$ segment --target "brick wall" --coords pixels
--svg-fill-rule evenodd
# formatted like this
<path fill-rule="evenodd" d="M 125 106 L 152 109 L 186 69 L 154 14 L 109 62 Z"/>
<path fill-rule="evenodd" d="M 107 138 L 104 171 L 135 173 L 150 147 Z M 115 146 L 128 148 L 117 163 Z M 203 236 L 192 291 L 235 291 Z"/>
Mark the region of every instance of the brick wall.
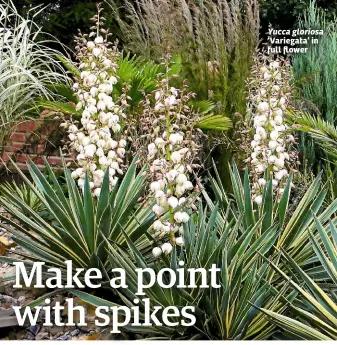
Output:
<path fill-rule="evenodd" d="M 27 163 L 29 156 L 39 168 L 43 171 L 45 159 L 54 167 L 58 168 L 62 166 L 62 163 L 60 155 L 60 147 L 62 147 L 62 143 L 61 141 L 64 136 L 64 132 L 61 132 L 59 126 L 59 122 L 54 120 L 49 121 L 43 119 L 36 121 L 29 121 L 18 124 L 6 145 L 2 154 L 0 164 L 0 170 L 8 169 L 14 171 L 11 163 L 9 157 L 23 170 L 27 170 Z M 67 157 L 65 161 L 70 162 L 71 158 Z"/>

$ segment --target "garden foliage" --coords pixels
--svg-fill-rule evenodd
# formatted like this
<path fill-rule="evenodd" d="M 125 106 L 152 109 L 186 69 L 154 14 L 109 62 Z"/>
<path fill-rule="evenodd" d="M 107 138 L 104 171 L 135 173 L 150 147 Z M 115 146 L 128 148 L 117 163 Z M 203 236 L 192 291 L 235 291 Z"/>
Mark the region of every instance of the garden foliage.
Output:
<path fill-rule="evenodd" d="M 122 329 L 162 339 L 256 340 L 261 339 L 336 339 L 337 229 L 336 179 L 332 168 L 337 158 L 336 101 L 336 25 L 327 22 L 312 2 L 300 27 L 323 26 L 326 31 L 318 45 L 310 47 L 308 53 L 289 60 L 260 57 L 255 51 L 258 43 L 259 13 L 256 0 L 244 1 L 126 0 L 123 5 L 109 1 L 120 30 L 124 51 L 120 53 L 118 43 L 111 47 L 100 5 L 90 34 L 78 34 L 76 62 L 43 45 L 33 23 L 20 17 L 12 6 L 0 5 L 0 38 L 1 50 L 0 111 L 3 140 L 12 126 L 41 109 L 53 110 L 63 117 L 69 140 L 65 146 L 76 154 L 74 161 L 55 172 L 47 162 L 43 173 L 31 160 L 28 165 L 29 177 L 12 162 L 24 183 L 20 186 L 8 183 L 0 185 L 1 226 L 6 229 L 21 248 L 15 252 L 29 268 L 35 261 L 44 261 L 48 267 L 66 268 L 64 260 L 71 260 L 74 268 L 99 268 L 104 276 L 102 288 L 95 291 L 70 290 L 66 291 L 95 306 L 147 307 L 145 299 L 149 298 L 151 311 L 156 306 L 194 307 L 197 321 L 193 327 L 173 326 L 136 327 L 129 324 Z M 219 269 L 219 288 L 176 287 L 165 289 L 155 283 L 138 304 L 136 268 L 184 270 L 186 283 L 190 276 L 189 268 L 210 268 L 214 263 Z M 307 152 L 311 151 L 310 136 L 329 159 L 328 170 L 314 175 L 298 165 L 295 131 L 307 134 L 302 144 Z M 125 269 L 128 288 L 113 289 L 109 283 L 114 268 Z M 218 146 L 217 162 L 204 161 L 213 139 Z M 0 260 L 11 264 L 18 260 L 4 255 Z M 293 73 L 300 92 L 294 92 Z M 313 155 L 318 166 L 322 163 L 318 155 Z M 43 297 L 31 303 L 35 306 L 43 301 Z M 69 73 L 75 82 L 70 86 Z M 61 291 L 48 291 L 48 296 Z"/>
<path fill-rule="evenodd" d="M 12 133 L 16 124 L 21 122 L 38 116 L 36 106 L 40 98 L 44 98 L 49 100 L 57 99 L 57 94 L 49 86 L 55 84 L 64 84 L 69 85 L 70 80 L 59 58 L 62 54 L 58 51 L 48 47 L 47 43 L 54 40 L 51 36 L 42 41 L 39 37 L 41 30 L 32 20 L 21 17 L 11 2 L 0 1 L 0 6 L 0 151 L 2 154 L 6 142 Z"/>

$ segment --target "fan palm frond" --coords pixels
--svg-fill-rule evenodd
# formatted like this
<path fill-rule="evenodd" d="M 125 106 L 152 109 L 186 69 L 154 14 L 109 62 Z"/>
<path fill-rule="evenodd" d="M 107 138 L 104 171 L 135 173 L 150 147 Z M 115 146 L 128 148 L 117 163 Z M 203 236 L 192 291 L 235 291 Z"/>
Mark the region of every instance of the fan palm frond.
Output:
<path fill-rule="evenodd" d="M 289 114 L 290 116 L 290 120 L 293 125 L 296 129 L 309 135 L 313 138 L 315 142 L 321 149 L 325 151 L 327 155 L 333 158 L 337 158 L 337 127 L 330 122 L 325 120 L 318 116 L 316 117 L 305 111 L 293 111 Z"/>

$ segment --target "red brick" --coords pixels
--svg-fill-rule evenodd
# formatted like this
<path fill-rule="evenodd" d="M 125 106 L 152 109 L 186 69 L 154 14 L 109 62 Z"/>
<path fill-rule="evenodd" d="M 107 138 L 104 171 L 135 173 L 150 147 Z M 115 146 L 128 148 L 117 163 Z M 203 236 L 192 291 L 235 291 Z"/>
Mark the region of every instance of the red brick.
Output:
<path fill-rule="evenodd" d="M 48 157 L 47 159 L 50 165 L 56 165 L 60 166 L 62 165 L 62 161 L 61 157 L 57 157 L 53 156 L 55 157 Z"/>
<path fill-rule="evenodd" d="M 26 163 L 28 160 L 28 156 L 25 154 L 16 154 L 13 156 L 13 160 L 18 163 Z"/>
<path fill-rule="evenodd" d="M 5 161 L 5 162 L 9 161 L 9 158 L 12 157 L 12 153 L 8 152 L 4 152 L 6 153 L 3 153 L 1 159 Z"/>
<path fill-rule="evenodd" d="M 4 148 L 4 152 L 10 153 L 15 152 L 15 149 L 12 145 L 8 146 L 10 145 L 6 145 Z"/>
<path fill-rule="evenodd" d="M 34 121 L 25 121 L 27 122 L 23 122 L 17 125 L 17 131 L 20 132 L 29 132 L 34 131 L 37 127 L 37 123 Z"/>
<path fill-rule="evenodd" d="M 43 171 L 45 168 L 45 166 L 44 165 L 40 165 L 38 164 L 36 165 L 39 170 Z"/>
<path fill-rule="evenodd" d="M 31 157 L 30 155 L 30 157 L 36 165 L 44 165 L 45 161 L 44 157 L 43 156 Z"/>
<path fill-rule="evenodd" d="M 45 145 L 43 144 L 39 144 L 37 147 L 37 152 L 38 154 L 44 152 L 45 148 Z"/>
<path fill-rule="evenodd" d="M 13 151 L 15 151 L 23 149 L 25 147 L 25 143 L 23 142 L 13 142 L 12 144 L 11 142 L 11 147 Z"/>
<path fill-rule="evenodd" d="M 28 170 L 27 164 L 25 163 L 16 163 L 17 167 L 22 170 Z M 13 172 L 14 171 L 16 170 L 12 164 L 9 164 L 9 170 L 10 168 Z"/>
<path fill-rule="evenodd" d="M 15 132 L 10 138 L 11 141 L 20 142 L 24 142 L 26 141 L 26 137 L 25 133 L 23 133 Z"/>

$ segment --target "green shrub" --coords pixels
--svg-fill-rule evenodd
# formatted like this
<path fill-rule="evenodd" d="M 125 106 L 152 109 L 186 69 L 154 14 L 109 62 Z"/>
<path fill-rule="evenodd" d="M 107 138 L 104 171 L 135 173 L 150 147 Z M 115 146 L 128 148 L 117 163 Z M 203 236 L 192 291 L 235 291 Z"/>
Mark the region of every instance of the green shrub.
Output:
<path fill-rule="evenodd" d="M 337 92 L 337 85 L 336 81 L 337 75 L 337 67 L 336 63 L 337 49 L 337 18 L 332 21 L 327 21 L 324 12 L 317 8 L 315 1 L 312 1 L 307 11 L 304 12 L 303 19 L 299 24 L 300 29 L 321 29 L 325 33 L 321 36 L 317 36 L 319 40 L 318 44 L 311 44 L 306 54 L 297 54 L 293 60 L 293 68 L 295 76 L 299 83 L 305 100 L 313 103 L 318 109 L 324 119 L 334 123 L 337 117 L 337 106 L 336 102 Z"/>
<path fill-rule="evenodd" d="M 130 0 L 125 1 L 124 6 L 119 8 L 114 0 L 110 1 L 113 12 L 120 27 L 124 48 L 147 59 L 154 59 L 158 61 L 165 55 L 168 46 L 172 55 L 178 55 L 181 59 L 183 70 L 183 77 L 187 79 L 190 87 L 200 99 L 212 99 L 216 103 L 220 102 L 222 113 L 232 117 L 234 112 L 244 112 L 246 108 L 245 91 L 245 81 L 249 74 L 253 54 L 258 43 L 259 17 L 257 1 L 248 1 L 242 4 L 237 1 L 218 0 L 214 2 L 209 0 L 194 3 L 185 1 L 176 2 L 172 1 L 146 0 L 136 5 Z M 162 11 L 156 11 L 160 7 Z"/>
<path fill-rule="evenodd" d="M 298 26 L 303 29 L 322 29 L 324 34 L 318 37 L 319 41 L 318 44 L 311 44 L 306 54 L 297 54 L 293 59 L 293 71 L 299 87 L 300 95 L 304 100 L 301 105 L 302 109 L 309 111 L 314 114 L 320 114 L 323 119 L 335 125 L 337 118 L 337 106 L 336 102 L 337 94 L 337 66 L 336 62 L 337 50 L 337 18 L 332 18 L 330 22 L 326 18 L 326 13 L 318 8 L 315 1 L 311 1 Z M 310 164 L 320 164 L 317 160 L 322 157 L 322 153 L 315 149 L 314 142 L 305 135 L 301 135 L 299 150 L 303 153 L 304 159 L 308 160 Z"/>

